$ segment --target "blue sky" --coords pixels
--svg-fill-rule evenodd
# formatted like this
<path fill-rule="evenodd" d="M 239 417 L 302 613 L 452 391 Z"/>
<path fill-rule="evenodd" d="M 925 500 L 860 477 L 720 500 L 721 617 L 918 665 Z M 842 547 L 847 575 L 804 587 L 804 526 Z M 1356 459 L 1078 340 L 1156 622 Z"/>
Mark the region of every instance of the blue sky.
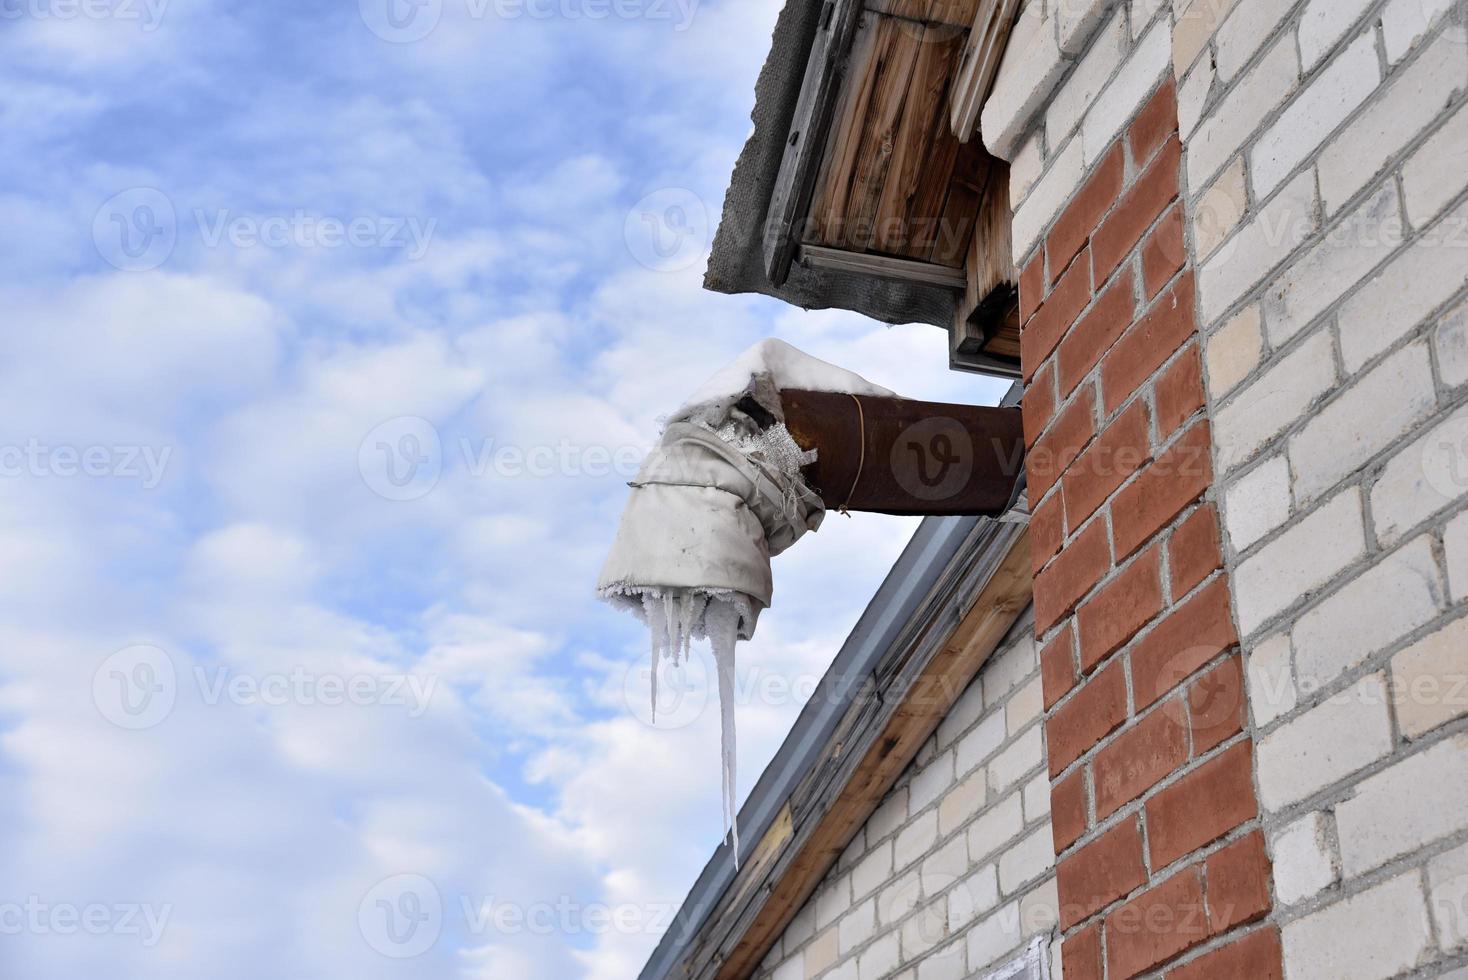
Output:
<path fill-rule="evenodd" d="M 694 665 L 688 698 L 653 728 L 645 712 L 644 636 L 591 597 L 636 458 L 656 439 L 658 417 L 747 345 L 773 334 L 913 397 L 993 402 L 999 385 L 947 372 L 943 333 L 701 291 L 704 250 L 739 146 L 778 5 L 774 0 L 391 0 L 315 0 L 0 0 L 0 306 L 0 820 L 0 973 L 57 978 L 446 977 L 615 980 L 632 976 L 720 836 L 717 708 Z M 912 521 L 864 516 L 831 523 L 777 563 L 776 603 L 741 656 L 740 793 L 747 792 L 912 528 Z"/>

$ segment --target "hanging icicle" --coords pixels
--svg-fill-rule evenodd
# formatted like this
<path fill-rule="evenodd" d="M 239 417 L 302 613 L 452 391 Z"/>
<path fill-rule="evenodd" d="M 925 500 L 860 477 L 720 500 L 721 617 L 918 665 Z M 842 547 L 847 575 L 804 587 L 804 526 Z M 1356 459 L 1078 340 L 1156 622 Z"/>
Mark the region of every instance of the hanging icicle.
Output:
<path fill-rule="evenodd" d="M 637 615 L 649 627 L 653 710 L 656 715 L 658 667 L 665 659 L 677 665 L 689 657 L 693 640 L 708 639 L 716 666 L 721 718 L 721 791 L 725 831 L 739 864 L 736 785 L 737 746 L 734 697 L 737 641 L 752 638 L 760 613 L 772 600 L 771 559 L 820 526 L 826 510 L 822 501 L 806 484 L 800 471 L 816 459 L 797 445 L 785 426 L 780 391 L 787 388 L 885 396 L 893 393 L 773 339 L 755 346 L 704 386 L 669 421 L 658 445 L 639 473 L 597 588 L 602 598 Z"/>

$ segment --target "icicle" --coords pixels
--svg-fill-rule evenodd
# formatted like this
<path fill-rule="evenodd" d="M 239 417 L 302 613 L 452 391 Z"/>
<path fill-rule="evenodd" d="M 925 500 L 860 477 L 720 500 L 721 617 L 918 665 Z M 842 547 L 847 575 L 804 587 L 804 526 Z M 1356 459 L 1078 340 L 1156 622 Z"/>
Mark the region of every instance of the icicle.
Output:
<path fill-rule="evenodd" d="M 735 675 L 735 651 L 741 612 L 733 602 L 714 598 L 709 603 L 705 619 L 705 626 L 716 662 L 720 701 L 722 782 L 725 831 L 731 839 L 736 871 L 739 866 L 739 843 L 737 822 L 736 787 L 737 744 L 735 725 L 734 685 Z"/>
<path fill-rule="evenodd" d="M 657 717 L 659 656 L 655 639 L 651 645 L 651 662 L 650 681 L 651 703 L 651 718 L 653 725 L 656 725 Z"/>
<path fill-rule="evenodd" d="M 656 724 L 658 697 L 658 675 L 662 645 L 660 641 L 659 622 L 666 622 L 662 608 L 665 604 L 665 598 L 659 593 L 648 591 L 642 593 L 640 597 L 642 606 L 643 618 L 648 625 L 651 662 L 650 685 L 652 722 Z"/>

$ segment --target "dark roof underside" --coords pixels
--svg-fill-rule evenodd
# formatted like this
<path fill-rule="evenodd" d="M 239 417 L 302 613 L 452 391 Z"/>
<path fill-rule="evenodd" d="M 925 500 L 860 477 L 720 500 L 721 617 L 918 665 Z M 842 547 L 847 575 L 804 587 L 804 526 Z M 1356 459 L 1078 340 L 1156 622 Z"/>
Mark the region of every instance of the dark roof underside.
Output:
<path fill-rule="evenodd" d="M 951 289 L 807 267 L 795 262 L 783 287 L 773 287 L 764 270 L 763 236 L 770 200 L 776 183 L 812 45 L 820 23 L 823 4 L 816 0 L 788 0 L 778 19 L 768 59 L 759 76 L 753 113 L 754 130 L 735 166 L 704 280 L 705 289 L 726 293 L 761 293 L 806 309 L 846 308 L 889 324 L 919 322 L 950 329 L 956 313 L 958 294 Z"/>

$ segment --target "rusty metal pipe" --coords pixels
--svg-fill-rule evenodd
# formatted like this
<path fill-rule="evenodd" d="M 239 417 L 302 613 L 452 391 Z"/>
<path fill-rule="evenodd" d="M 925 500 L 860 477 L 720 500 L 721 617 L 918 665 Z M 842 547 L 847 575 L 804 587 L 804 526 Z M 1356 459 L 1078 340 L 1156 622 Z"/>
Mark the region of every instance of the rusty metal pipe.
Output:
<path fill-rule="evenodd" d="M 803 471 L 809 485 L 820 495 L 828 508 L 889 514 L 931 516 L 955 515 L 999 516 L 1009 507 L 1024 461 L 1024 443 L 1020 410 L 786 389 L 781 396 L 786 425 L 800 448 L 818 450 L 818 460 Z"/>

